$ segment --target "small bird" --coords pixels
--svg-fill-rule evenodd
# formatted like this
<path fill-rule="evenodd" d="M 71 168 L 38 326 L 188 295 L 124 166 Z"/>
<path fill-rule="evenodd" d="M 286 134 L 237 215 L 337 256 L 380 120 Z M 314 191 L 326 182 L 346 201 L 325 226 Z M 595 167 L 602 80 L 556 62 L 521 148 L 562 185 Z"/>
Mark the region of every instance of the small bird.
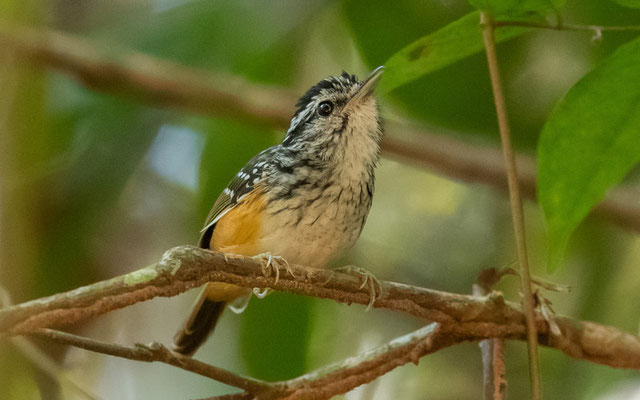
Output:
<path fill-rule="evenodd" d="M 199 244 L 201 248 L 248 256 L 266 254 L 279 257 L 288 262 L 315 267 L 323 267 L 353 245 L 361 233 L 371 206 L 374 189 L 374 170 L 379 160 L 379 143 L 383 134 L 378 106 L 373 95 L 375 88 L 383 73 L 383 67 L 378 67 L 362 82 L 356 76 L 345 73 L 324 79 L 308 90 L 300 99 L 283 142 L 259 153 L 239 171 L 215 202 L 202 230 Z M 192 312 L 174 338 L 174 351 L 191 356 L 209 336 L 227 305 L 241 298 L 249 299 L 250 289 L 224 283 L 208 283 L 201 292 Z"/>

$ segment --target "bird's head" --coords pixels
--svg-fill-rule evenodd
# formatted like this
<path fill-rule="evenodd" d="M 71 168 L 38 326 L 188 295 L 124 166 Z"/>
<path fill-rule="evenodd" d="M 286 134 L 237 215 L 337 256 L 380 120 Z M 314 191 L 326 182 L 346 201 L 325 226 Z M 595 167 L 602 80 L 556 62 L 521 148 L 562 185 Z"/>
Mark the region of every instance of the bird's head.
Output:
<path fill-rule="evenodd" d="M 348 156 L 355 152 L 371 153 L 377 158 L 378 144 L 382 136 L 379 113 L 376 101 L 373 95 L 375 88 L 383 73 L 383 66 L 374 70 L 364 81 L 359 81 L 355 75 L 350 75 L 344 72 L 339 76 L 335 76 L 324 79 L 310 89 L 302 96 L 297 104 L 297 110 L 293 117 L 282 146 L 296 152 L 302 152 L 315 155 L 325 160 Z"/>

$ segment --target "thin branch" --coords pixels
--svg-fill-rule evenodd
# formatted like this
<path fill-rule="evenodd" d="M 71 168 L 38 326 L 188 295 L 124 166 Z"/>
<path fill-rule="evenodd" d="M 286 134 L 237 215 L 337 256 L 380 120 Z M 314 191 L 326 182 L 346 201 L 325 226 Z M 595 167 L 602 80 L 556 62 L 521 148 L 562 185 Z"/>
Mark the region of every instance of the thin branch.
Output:
<path fill-rule="evenodd" d="M 345 393 L 361 385 L 372 381 L 393 369 L 411 362 L 417 365 L 420 358 L 456 343 L 466 340 L 466 338 L 454 336 L 440 329 L 439 324 L 433 323 L 402 337 L 396 339 L 384 345 L 356 356 L 320 369 L 291 380 L 276 383 L 276 385 L 287 393 L 287 400 L 302 399 L 329 399 L 338 394 Z"/>
<path fill-rule="evenodd" d="M 393 369 L 411 362 L 417 364 L 420 358 L 450 345 L 464 341 L 466 338 L 453 336 L 438 329 L 438 324 L 432 323 L 423 328 L 371 350 L 339 362 L 324 367 L 294 379 L 271 383 L 244 377 L 185 356 L 171 352 L 159 343 L 130 347 L 107 343 L 63 332 L 47 329 L 39 329 L 30 334 L 58 343 L 73 346 L 91 351 L 136 361 L 149 362 L 162 362 L 221 382 L 245 390 L 243 393 L 215 397 L 215 399 L 233 399 L 256 398 L 263 400 L 281 398 L 292 399 L 329 399 L 335 395 L 345 393 L 360 385 L 368 383 L 383 375 Z"/>
<path fill-rule="evenodd" d="M 180 246 L 167 251 L 160 262 L 128 274 L 63 293 L 31 301 L 0 310 L 0 337 L 31 333 L 40 328 L 52 328 L 71 324 L 159 296 L 170 297 L 210 282 L 224 282 L 246 287 L 270 288 L 286 292 L 334 300 L 342 303 L 368 305 L 370 300 L 368 289 L 361 286 L 360 276 L 291 264 L 294 277 L 282 271 L 276 284 L 274 277 L 265 277 L 262 272 L 262 261 L 248 257 L 227 255 L 198 248 L 194 246 Z M 525 336 L 524 316 L 515 304 L 506 301 L 497 293 L 480 298 L 469 295 L 455 294 L 380 280 L 383 296 L 377 297 L 373 308 L 383 308 L 407 313 L 430 322 L 438 322 L 443 332 L 470 340 L 478 340 L 497 337 L 523 340 Z M 562 335 L 553 335 L 542 315 L 536 313 L 536 322 L 541 344 L 558 349 L 572 357 L 619 368 L 640 369 L 640 338 L 611 327 L 587 321 L 579 321 L 564 317 L 554 317 Z"/>
<path fill-rule="evenodd" d="M 483 369 L 483 396 L 484 400 L 504 400 L 506 397 L 507 384 L 506 375 L 506 368 L 504 358 L 504 339 L 500 338 L 484 339 L 478 343 L 481 350 Z M 504 276 L 504 272 L 496 270 L 495 268 L 490 268 L 482 271 L 473 287 L 472 292 L 474 296 L 485 296 L 491 293 L 493 286 Z"/>
<path fill-rule="evenodd" d="M 272 388 L 270 384 L 259 380 L 240 376 L 228 371 L 202 362 L 193 358 L 184 356 L 170 351 L 160 343 L 153 343 L 149 345 L 142 345 L 138 344 L 133 347 L 122 346 L 115 344 L 103 342 L 55 330 L 42 328 L 31 332 L 30 336 L 40 337 L 60 344 L 69 345 L 95 352 L 136 361 L 149 362 L 159 362 L 171 365 L 253 393 L 258 393 Z"/>
<path fill-rule="evenodd" d="M 535 318 L 534 303 L 525 233 L 525 226 L 522 200 L 520 196 L 517 168 L 510 138 L 510 130 L 504 96 L 502 89 L 497 57 L 492 18 L 483 12 L 481 16 L 481 24 L 483 28 L 483 39 L 487 57 L 501 140 L 508 181 L 510 203 L 515 235 L 522 293 L 522 305 L 525 312 L 527 332 L 527 338 L 532 389 L 532 399 L 537 400 L 541 398 L 538 354 L 538 339 Z"/>
<path fill-rule="evenodd" d="M 70 75 L 89 88 L 102 92 L 123 94 L 154 105 L 175 107 L 193 112 L 252 122 L 279 129 L 287 129 L 296 99 L 290 91 L 251 84 L 240 78 L 191 68 L 125 49 L 100 50 L 105 47 L 71 35 L 49 30 L 12 27 L 0 23 L 0 45 L 34 63 L 53 68 Z M 386 121 L 386 135 L 381 146 L 384 156 L 432 169 L 446 176 L 467 182 L 487 184 L 502 191 L 507 189 L 506 174 L 499 149 L 484 145 L 473 144 L 447 136 L 432 133 L 406 123 Z M 624 228 L 640 232 L 640 207 L 637 202 L 638 192 L 626 189 L 616 189 L 595 209 L 596 213 L 606 217 Z M 536 166 L 533 158 L 522 155 L 517 157 L 523 196 L 534 201 L 536 193 Z"/>
<path fill-rule="evenodd" d="M 567 23 L 552 24 L 524 21 L 495 21 L 491 24 L 495 27 L 515 26 L 520 27 L 524 27 L 563 31 L 588 31 L 592 32 L 617 31 L 640 31 L 640 25 L 614 26 L 592 25 L 566 24 Z"/>

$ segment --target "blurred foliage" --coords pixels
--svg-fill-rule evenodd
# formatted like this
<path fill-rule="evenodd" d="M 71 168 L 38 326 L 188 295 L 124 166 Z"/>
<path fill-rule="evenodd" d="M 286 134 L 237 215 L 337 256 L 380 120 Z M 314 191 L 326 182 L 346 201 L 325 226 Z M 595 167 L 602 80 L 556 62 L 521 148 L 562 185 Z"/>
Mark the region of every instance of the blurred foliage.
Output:
<path fill-rule="evenodd" d="M 445 67 L 469 56 L 480 52 L 484 50 L 482 39 L 482 28 L 480 24 L 480 12 L 472 12 L 433 33 L 419 39 L 401 50 L 384 63 L 387 70 L 385 78 L 379 86 L 382 94 L 399 86 L 404 85 L 427 74 Z M 505 29 L 499 29 L 496 33 L 496 41 L 500 42 L 526 32 L 521 28 L 509 27 Z"/>
<path fill-rule="evenodd" d="M 70 77 L 19 62 L 0 51 L 0 215 L 0 281 L 18 301 L 62 291 L 154 262 L 168 246 L 197 242 L 199 228 L 219 192 L 247 160 L 282 137 L 282 133 L 244 122 L 149 107 L 127 99 L 89 91 Z M 478 38 L 477 11 L 465 0 L 240 1 L 158 0 L 106 2 L 100 0 L 6 1 L 0 2 L 0 19 L 58 29 L 92 39 L 117 62 L 117 48 L 127 47 L 193 67 L 238 75 L 250 81 L 287 87 L 300 94 L 324 76 L 346 70 L 361 75 L 387 62 L 382 108 L 385 115 L 412 119 L 428 128 L 466 140 L 497 145 L 497 126 L 485 58 Z M 636 42 L 614 51 L 637 36 L 635 32 L 604 32 L 601 41 L 592 41 L 592 32 L 515 31 L 504 35 L 518 35 L 498 47 L 515 144 L 521 152 L 535 153 L 539 133 L 555 107 L 538 149 L 565 163 L 540 174 L 575 186 L 558 213 L 574 221 L 570 231 L 611 184 L 619 180 L 636 160 L 633 123 L 627 131 L 601 114 L 627 100 L 633 108 L 637 68 L 624 69 L 626 75 L 602 68 L 637 58 Z M 385 159 L 379 168 L 376 195 L 368 223 L 357 246 L 336 264 L 355 264 L 369 268 L 381 278 L 468 294 L 479 270 L 485 267 L 510 265 L 515 258 L 507 198 L 482 186 L 461 184 Z M 285 379 L 363 351 L 420 327 L 423 322 L 382 310 L 362 313 L 365 308 L 277 293 L 251 303 L 243 315 L 226 314 L 217 333 L 197 357 L 238 372 L 266 379 Z M 573 286 L 572 294 L 548 293 L 558 312 L 613 325 L 632 332 L 637 332 L 640 283 L 636 278 L 640 244 L 636 236 L 593 217 L 579 227 L 567 250 L 566 265 L 553 279 Z M 84 383 L 103 398 L 207 397 L 229 389 L 203 378 L 159 366 L 150 366 L 72 351 L 65 355 L 53 354 Z M 482 377 L 478 349 L 471 344 L 445 350 L 398 370 L 344 397 L 351 399 L 477 399 Z M 569 359 L 557 351 L 542 350 L 543 383 L 548 398 L 623 399 L 623 386 L 640 387 L 638 374 Z M 170 338 L 190 305 L 190 294 L 175 299 L 153 301 L 74 328 L 105 340 L 125 343 Z M 566 23 L 609 25 L 640 24 L 640 13 L 634 0 L 568 0 L 564 6 L 560 0 L 483 0 L 470 3 L 513 17 L 558 13 Z M 34 368 L 11 344 L 0 345 L 0 399 L 30 399 L 38 396 Z M 536 273 L 543 273 L 549 248 L 543 217 L 534 204 L 526 206 L 531 255 Z M 526 352 L 522 343 L 509 343 L 507 365 L 510 398 L 528 397 Z M 595 195 L 586 195 L 584 182 L 590 182 L 584 162 L 596 162 L 607 171 Z M 561 124 L 570 118 L 569 126 L 602 127 L 603 135 L 590 142 L 582 141 L 578 131 Z M 517 280 L 507 278 L 499 287 L 509 299 L 518 299 Z M 426 43 L 433 47 L 414 63 L 406 57 Z M 174 160 L 158 150 L 168 146 L 184 156 Z M 592 92 L 598 84 L 612 105 L 608 106 Z M 563 134 L 564 146 L 550 145 L 551 135 Z M 617 144 L 629 157 L 616 158 L 623 152 L 603 150 Z M 575 109 L 574 114 L 557 115 L 559 108 Z M 560 196 L 558 187 L 540 196 Z"/>
<path fill-rule="evenodd" d="M 468 0 L 471 5 L 481 10 L 489 12 L 498 18 L 505 17 L 511 18 L 534 17 L 542 17 L 547 13 L 553 11 L 558 12 L 558 10 L 567 0 Z"/>
<path fill-rule="evenodd" d="M 618 184 L 640 159 L 640 68 L 640 38 L 620 48 L 574 86 L 551 115 L 541 134 L 538 150 L 539 174 L 539 197 L 548 221 L 550 248 L 550 266 L 555 267 L 560 263 L 569 236 L 595 205 L 603 198 L 606 191 L 614 184 Z"/>

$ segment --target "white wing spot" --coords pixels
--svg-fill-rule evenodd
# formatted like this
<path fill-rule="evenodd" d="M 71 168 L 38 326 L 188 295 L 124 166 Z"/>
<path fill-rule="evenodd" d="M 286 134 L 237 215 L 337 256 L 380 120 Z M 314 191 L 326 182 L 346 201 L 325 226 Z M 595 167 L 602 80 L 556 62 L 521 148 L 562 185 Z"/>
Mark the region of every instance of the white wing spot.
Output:
<path fill-rule="evenodd" d="M 254 185 L 258 183 L 259 182 L 259 178 L 255 178 L 253 181 L 253 183 Z"/>
<path fill-rule="evenodd" d="M 256 174 L 258 171 L 257 167 L 256 169 L 255 167 L 252 171 L 253 174 Z"/>

